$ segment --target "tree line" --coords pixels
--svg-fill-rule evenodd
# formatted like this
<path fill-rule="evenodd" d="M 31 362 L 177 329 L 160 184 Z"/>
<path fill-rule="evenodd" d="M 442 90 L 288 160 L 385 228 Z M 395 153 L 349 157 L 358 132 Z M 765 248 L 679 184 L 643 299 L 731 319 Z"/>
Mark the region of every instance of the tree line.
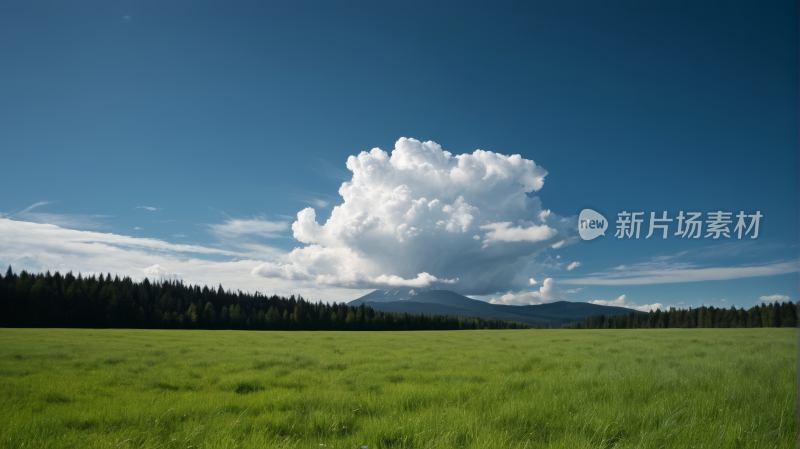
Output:
<path fill-rule="evenodd" d="M 311 302 L 299 297 L 266 296 L 258 292 L 253 294 L 226 290 L 220 284 L 217 289 L 186 284 L 178 280 L 144 280 L 137 282 L 128 277 L 94 275 L 88 276 L 54 273 L 34 274 L 23 271 L 16 275 L 10 266 L 5 275 L 0 274 L 0 327 L 122 328 L 187 329 L 298 330 L 450 330 L 473 329 L 529 329 L 531 325 L 494 319 L 468 318 L 449 316 L 384 312 L 376 311 L 367 306 L 349 306 L 344 303 Z"/>
<path fill-rule="evenodd" d="M 745 328 L 768 327 L 797 327 L 797 306 L 794 302 L 771 303 L 763 303 L 746 310 L 742 308 L 738 309 L 733 305 L 730 309 L 703 306 L 698 308 L 661 310 L 651 311 L 647 314 L 635 313 L 608 316 L 602 315 L 588 317 L 584 320 L 561 326 L 570 329 L 632 329 L 655 328 Z"/>

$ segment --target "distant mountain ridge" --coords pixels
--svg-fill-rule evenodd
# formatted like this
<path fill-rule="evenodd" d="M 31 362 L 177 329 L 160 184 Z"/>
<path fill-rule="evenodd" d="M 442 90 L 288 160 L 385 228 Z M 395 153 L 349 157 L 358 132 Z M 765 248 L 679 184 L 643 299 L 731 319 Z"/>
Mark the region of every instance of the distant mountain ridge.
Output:
<path fill-rule="evenodd" d="M 449 290 L 423 290 L 407 289 L 377 290 L 348 303 L 350 305 L 365 305 L 384 312 L 436 314 L 464 317 L 496 318 L 508 321 L 513 321 L 544 326 L 556 326 L 582 320 L 590 316 L 599 315 L 617 315 L 633 313 L 644 313 L 632 309 L 579 302 L 560 301 L 539 305 L 517 306 L 494 304 L 472 299 Z"/>
<path fill-rule="evenodd" d="M 376 302 L 385 302 L 406 300 L 417 294 L 430 290 L 432 289 L 406 288 L 398 288 L 387 291 L 376 290 L 355 300 L 349 302 L 349 304 L 358 303 L 365 301 Z"/>

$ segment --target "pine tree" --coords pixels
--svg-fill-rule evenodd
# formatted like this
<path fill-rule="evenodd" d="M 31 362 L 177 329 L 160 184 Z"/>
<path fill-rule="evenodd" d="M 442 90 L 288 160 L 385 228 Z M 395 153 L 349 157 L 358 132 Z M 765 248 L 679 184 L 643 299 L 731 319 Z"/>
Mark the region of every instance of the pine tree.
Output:
<path fill-rule="evenodd" d="M 213 326 L 216 320 L 216 314 L 213 306 L 211 302 L 207 302 L 204 309 L 203 314 L 203 322 L 206 327 L 210 327 Z"/>
<path fill-rule="evenodd" d="M 142 328 L 146 328 L 148 325 L 147 321 L 147 316 L 143 308 L 143 307 L 140 306 L 138 314 L 137 323 L 138 327 Z"/>
<path fill-rule="evenodd" d="M 266 317 L 267 325 L 269 329 L 276 329 L 278 325 L 281 318 L 279 312 L 275 306 L 271 306 L 268 311 Z"/>
<path fill-rule="evenodd" d="M 352 308 L 348 311 L 347 316 L 345 320 L 345 324 L 349 327 L 352 328 L 355 324 L 357 321 L 356 315 L 353 310 Z"/>
<path fill-rule="evenodd" d="M 781 327 L 796 327 L 796 312 L 793 307 L 793 302 L 786 302 L 780 305 L 781 323 Z"/>
<path fill-rule="evenodd" d="M 240 327 L 243 321 L 240 308 L 238 304 L 234 304 L 228 311 L 229 315 L 229 319 L 231 327 L 236 328 Z"/>
<path fill-rule="evenodd" d="M 160 310 L 159 309 L 155 309 L 151 318 L 150 322 L 154 328 L 161 328 L 164 323 L 163 324 L 164 313 Z"/>
<path fill-rule="evenodd" d="M 259 329 L 263 329 L 266 328 L 266 315 L 263 309 L 260 309 L 258 313 L 256 315 L 255 322 L 255 327 Z"/>
<path fill-rule="evenodd" d="M 770 312 L 769 315 L 769 323 L 770 327 L 780 327 L 780 314 L 779 305 L 777 301 L 773 304 L 770 304 L 769 307 Z"/>
<path fill-rule="evenodd" d="M 223 306 L 220 315 L 220 324 L 223 328 L 229 326 L 230 322 L 230 318 L 228 308 L 225 306 Z"/>
<path fill-rule="evenodd" d="M 761 312 L 760 307 L 756 306 L 752 308 L 751 307 L 748 319 L 748 327 L 754 328 L 758 328 L 762 327 Z"/>
<path fill-rule="evenodd" d="M 670 328 L 674 328 L 678 327 L 677 322 L 677 313 L 674 309 L 667 312 L 667 314 L 666 327 Z"/>
<path fill-rule="evenodd" d="M 195 304 L 191 303 L 184 316 L 186 319 L 186 324 L 191 327 L 196 327 L 198 323 L 198 315 Z"/>
<path fill-rule="evenodd" d="M 298 301 L 294 308 L 292 316 L 295 325 L 299 327 L 303 326 L 303 319 L 305 315 L 304 308 L 302 302 Z"/>

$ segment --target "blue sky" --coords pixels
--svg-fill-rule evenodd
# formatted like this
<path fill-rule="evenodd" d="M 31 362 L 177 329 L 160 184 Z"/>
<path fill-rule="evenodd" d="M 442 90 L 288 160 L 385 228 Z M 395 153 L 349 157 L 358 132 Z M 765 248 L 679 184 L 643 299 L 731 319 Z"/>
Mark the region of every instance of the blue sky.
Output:
<path fill-rule="evenodd" d="M 798 81 L 797 2 L 603 2 L 556 2 L 535 4 L 255 2 L 8 2 L 0 4 L 0 149 L 2 153 L 0 263 L 20 269 L 119 273 L 133 277 L 176 276 L 191 282 L 336 301 L 352 299 L 375 288 L 402 286 L 453 289 L 480 299 L 517 304 L 558 300 L 611 302 L 632 307 L 705 305 L 750 307 L 765 297 L 798 300 Z M 673 219 L 680 210 L 762 213 L 758 239 L 613 239 L 614 230 L 593 242 L 575 241 L 575 217 L 588 206 L 613 222 L 620 211 L 666 212 Z M 345 203 L 338 189 L 356 176 L 347 166 L 348 157 L 379 148 L 390 156 L 397 144 L 418 159 L 452 153 L 440 170 L 451 170 L 457 154 L 482 167 L 508 168 L 504 184 L 480 185 L 483 175 L 461 184 L 439 185 L 396 164 L 349 197 L 338 218 L 325 225 L 335 206 Z M 461 221 L 418 228 L 401 241 L 398 220 L 375 193 L 407 183 L 411 200 L 440 198 L 439 213 Z M 513 164 L 510 155 L 535 162 L 537 173 Z M 524 191 L 526 175 L 541 178 L 541 187 Z M 493 162 L 477 157 L 476 149 L 504 156 Z M 312 206 L 320 232 L 306 214 L 303 222 L 297 214 Z M 519 210 L 505 204 L 510 197 L 527 203 Z M 497 231 L 518 229 L 521 242 Z M 672 273 L 669 283 L 653 273 Z M 539 211 L 553 214 L 542 222 Z M 570 237 L 559 249 L 551 245 Z"/>

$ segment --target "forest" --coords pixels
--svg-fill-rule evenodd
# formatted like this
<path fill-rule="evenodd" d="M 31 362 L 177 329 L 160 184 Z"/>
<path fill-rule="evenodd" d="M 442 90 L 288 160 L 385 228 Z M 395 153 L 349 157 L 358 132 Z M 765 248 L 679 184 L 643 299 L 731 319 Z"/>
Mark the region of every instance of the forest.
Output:
<path fill-rule="evenodd" d="M 75 276 L 71 273 L 30 273 L 23 271 L 16 275 L 10 266 L 4 276 L 0 273 L 0 327 L 206 329 L 275 330 L 449 330 L 472 329 L 528 329 L 540 326 L 496 319 L 470 318 L 440 315 L 379 312 L 368 306 L 349 306 L 343 303 L 311 302 L 293 295 L 289 298 L 226 290 L 220 285 L 217 289 L 186 284 L 178 280 L 134 281 L 129 277 L 105 275 Z M 651 311 L 647 314 L 637 313 L 591 316 L 584 320 L 562 325 L 563 329 L 723 328 L 797 327 L 797 306 L 792 302 L 776 302 L 756 305 L 749 309 L 705 307 Z"/>
<path fill-rule="evenodd" d="M 793 302 L 771 303 L 762 303 L 747 310 L 743 308 L 737 309 L 734 305 L 730 308 L 716 308 L 712 306 L 703 306 L 698 308 L 661 310 L 651 311 L 647 314 L 632 313 L 621 315 L 606 316 L 602 315 L 589 317 L 582 321 L 572 323 L 561 327 L 572 329 L 633 329 L 656 328 L 750 328 L 773 327 L 797 327 L 797 307 Z"/>
<path fill-rule="evenodd" d="M 88 276 L 54 273 L 35 274 L 22 271 L 16 275 L 10 266 L 5 275 L 0 274 L 0 327 L 204 329 L 279 330 L 444 330 L 489 329 L 528 329 L 536 326 L 502 320 L 419 314 L 375 312 L 371 307 L 309 301 L 293 295 L 289 298 L 223 290 L 221 285 L 216 289 L 185 284 L 179 280 L 134 281 L 129 277 L 94 275 Z"/>

